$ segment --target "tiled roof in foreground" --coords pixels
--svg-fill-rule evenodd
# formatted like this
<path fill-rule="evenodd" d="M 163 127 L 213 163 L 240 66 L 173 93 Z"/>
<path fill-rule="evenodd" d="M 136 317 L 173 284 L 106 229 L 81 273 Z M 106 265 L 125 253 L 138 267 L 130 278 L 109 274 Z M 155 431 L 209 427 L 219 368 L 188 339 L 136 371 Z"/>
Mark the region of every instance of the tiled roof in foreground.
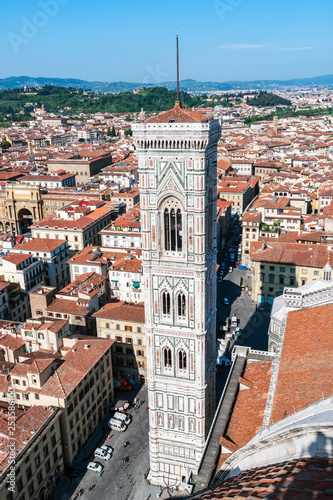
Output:
<path fill-rule="evenodd" d="M 195 494 L 190 499 L 213 500 L 242 500 L 245 498 L 253 500 L 257 499 L 274 500 L 332 500 L 333 496 L 333 460 L 329 460 L 324 458 L 309 458 L 305 459 L 300 459 L 252 469 L 226 480 L 223 484 L 215 486 L 201 493 Z"/>

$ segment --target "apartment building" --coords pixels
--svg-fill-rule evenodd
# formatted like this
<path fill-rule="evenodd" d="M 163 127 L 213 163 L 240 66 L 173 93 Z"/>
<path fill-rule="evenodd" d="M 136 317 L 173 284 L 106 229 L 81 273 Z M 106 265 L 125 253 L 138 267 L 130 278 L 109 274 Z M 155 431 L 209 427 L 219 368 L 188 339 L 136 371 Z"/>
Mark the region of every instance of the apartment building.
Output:
<path fill-rule="evenodd" d="M 233 160 L 231 163 L 231 167 L 236 171 L 236 175 L 243 175 L 250 176 L 254 174 L 253 163 L 253 161 L 249 161 L 244 159 L 240 159 L 238 160 Z"/>
<path fill-rule="evenodd" d="M 74 281 L 61 290 L 55 295 L 54 300 L 47 305 L 46 309 L 37 311 L 37 313 L 47 317 L 48 319 L 53 318 L 68 320 L 72 332 L 78 332 L 90 335 L 95 335 L 95 320 L 92 314 L 99 310 L 99 300 L 101 296 L 105 298 L 106 290 L 106 286 L 107 278 L 97 273 L 92 272 L 81 275 Z"/>
<path fill-rule="evenodd" d="M 107 276 L 108 269 L 112 262 L 124 255 L 121 253 L 115 254 L 114 252 L 106 251 L 103 248 L 94 246 L 88 246 L 80 252 L 72 257 L 67 261 L 70 271 L 71 282 L 75 280 L 82 274 L 89 272 L 95 272 L 103 276 Z"/>
<path fill-rule="evenodd" d="M 26 352 L 34 352 L 42 350 L 47 351 L 56 352 L 60 350 L 63 345 L 62 338 L 71 334 L 69 320 L 53 319 L 42 317 L 40 319 L 34 318 L 29 319 L 21 325 L 21 336 L 26 348 Z"/>
<path fill-rule="evenodd" d="M 142 249 L 141 233 L 140 210 L 136 206 L 131 212 L 123 214 L 122 216 L 117 218 L 114 222 L 100 232 L 102 244 L 102 247 L 111 248 L 115 250 L 123 249 L 131 251 L 134 249 Z"/>
<path fill-rule="evenodd" d="M 69 246 L 67 240 L 40 238 L 35 238 L 15 246 L 10 250 L 10 254 L 28 254 L 32 256 L 36 259 L 44 262 L 45 278 L 44 277 L 45 285 L 48 286 L 56 287 L 59 289 L 65 286 L 69 281 L 69 274 L 66 262 L 69 256 Z"/>
<path fill-rule="evenodd" d="M 29 295 L 21 290 L 19 283 L 11 283 L 3 281 L 0 281 L 0 299 L 1 303 L 0 308 L 0 319 L 13 320 L 19 322 L 25 321 L 30 315 L 30 308 Z"/>
<path fill-rule="evenodd" d="M 52 239 L 67 240 L 70 247 L 70 254 L 74 254 L 89 245 L 100 245 L 100 237 L 99 233 L 104 227 L 108 226 L 118 213 L 113 204 L 109 202 L 89 200 L 77 200 L 59 209 L 52 215 L 36 223 L 31 226 L 31 231 L 33 238 L 47 238 Z"/>
<path fill-rule="evenodd" d="M 50 188 L 75 187 L 75 178 L 76 174 L 67 173 L 63 170 L 61 170 L 56 173 L 58 174 L 48 175 L 40 175 L 36 174 L 24 176 L 20 181 L 23 184 L 28 184 L 34 186 L 38 186 L 42 188 Z"/>
<path fill-rule="evenodd" d="M 108 194 L 110 194 L 110 201 L 117 203 L 120 203 L 126 207 L 126 212 L 130 211 L 138 205 L 140 201 L 140 196 L 139 189 L 132 186 L 131 190 L 121 191 L 112 191 Z"/>
<path fill-rule="evenodd" d="M 232 201 L 232 212 L 233 214 L 237 213 L 242 214 L 250 202 L 252 198 L 252 191 L 250 182 L 242 181 L 237 181 L 236 179 L 231 181 L 231 180 L 224 181 L 219 182 L 217 189 L 219 198 L 225 201 Z"/>
<path fill-rule="evenodd" d="M 94 314 L 97 324 L 97 337 L 102 338 L 112 339 L 114 343 L 112 347 L 112 359 L 113 371 L 115 376 L 123 377 L 128 380 L 143 383 L 145 382 L 147 374 L 146 343 L 145 329 L 144 304 L 134 304 L 121 301 L 107 304 L 104 307 Z"/>
<path fill-rule="evenodd" d="M 14 387 L 16 398 L 16 403 L 28 406 L 47 408 L 51 406 L 62 410 L 60 417 L 60 428 L 63 450 L 63 458 L 65 465 L 71 465 L 98 424 L 107 412 L 113 397 L 112 358 L 111 354 L 112 340 L 77 335 L 63 338 L 62 356 L 54 355 L 40 357 L 37 353 L 28 354 L 10 370 L 9 377 L 7 371 L 7 385 L 3 379 L 3 390 L 0 394 L 0 401 L 7 401 L 10 384 Z"/>
<path fill-rule="evenodd" d="M 276 173 L 280 171 L 281 165 L 273 161 L 256 161 L 253 166 L 254 170 L 254 175 L 259 177 L 260 181 L 264 179 L 264 178 L 268 176 Z"/>
<path fill-rule="evenodd" d="M 64 463 L 62 449 L 62 443 L 60 431 L 60 418 L 62 411 L 53 407 L 33 406 L 24 410 L 16 406 L 14 422 L 11 418 L 11 413 L 7 403 L 0 403 L 0 424 L 2 429 L 0 439 L 1 446 L 0 469 L 0 498 L 8 500 L 19 500 L 52 498 L 52 493 L 64 474 Z M 15 427 L 15 466 L 13 475 L 12 468 L 12 459 L 13 459 L 11 434 L 10 429 Z"/>
<path fill-rule="evenodd" d="M 242 249 L 241 260 L 243 265 L 251 265 L 250 252 L 250 246 L 253 241 L 258 241 L 259 239 L 261 220 L 261 212 L 247 212 L 243 215 L 242 222 Z"/>
<path fill-rule="evenodd" d="M 255 302 L 272 304 L 275 297 L 281 295 L 285 286 L 292 287 L 302 286 L 323 277 L 323 269 L 327 262 L 333 255 L 330 245 L 323 244 L 310 246 L 299 243 L 289 243 L 277 241 L 271 241 L 267 244 L 260 241 L 251 244 L 250 251 L 250 255 L 253 267 L 252 294 L 252 298 Z"/>
<path fill-rule="evenodd" d="M 45 275 L 44 264 L 39 258 L 36 258 L 28 253 L 13 254 L 15 253 L 1 257 L 0 262 L 0 271 L 3 275 L 5 281 L 19 284 L 22 291 L 27 293 L 28 292 L 38 285 L 44 284 Z"/>
<path fill-rule="evenodd" d="M 133 255 L 122 255 L 119 259 L 111 263 L 109 270 L 110 295 L 118 299 L 133 303 L 138 303 L 143 301 L 143 290 L 144 284 L 141 259 Z"/>
<path fill-rule="evenodd" d="M 48 160 L 47 165 L 48 172 L 62 170 L 64 170 L 69 173 L 76 175 L 76 183 L 79 184 L 85 183 L 89 178 L 99 173 L 101 169 L 112 164 L 112 155 L 109 151 L 102 153 L 99 151 L 91 149 L 82 150 L 66 157 L 67 158 L 54 158 Z M 83 133 L 82 137 L 85 138 Z"/>

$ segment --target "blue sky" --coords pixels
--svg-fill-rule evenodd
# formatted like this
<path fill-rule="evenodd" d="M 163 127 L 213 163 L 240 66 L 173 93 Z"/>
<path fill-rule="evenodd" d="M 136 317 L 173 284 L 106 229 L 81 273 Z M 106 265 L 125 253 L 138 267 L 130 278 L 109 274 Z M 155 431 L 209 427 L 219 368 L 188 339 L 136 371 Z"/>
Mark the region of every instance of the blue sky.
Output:
<path fill-rule="evenodd" d="M 0 55 L 2 63 L 0 71 L 0 78 L 15 75 L 82 78 L 86 80 L 148 82 L 158 82 L 175 79 L 175 34 L 179 32 L 180 48 L 180 78 L 217 81 L 267 79 L 283 79 L 314 76 L 333 73 L 333 31 L 331 27 L 333 15 L 333 0 L 169 0 L 165 1 L 155 0 L 56 0 L 12 0 L 1 5 Z"/>

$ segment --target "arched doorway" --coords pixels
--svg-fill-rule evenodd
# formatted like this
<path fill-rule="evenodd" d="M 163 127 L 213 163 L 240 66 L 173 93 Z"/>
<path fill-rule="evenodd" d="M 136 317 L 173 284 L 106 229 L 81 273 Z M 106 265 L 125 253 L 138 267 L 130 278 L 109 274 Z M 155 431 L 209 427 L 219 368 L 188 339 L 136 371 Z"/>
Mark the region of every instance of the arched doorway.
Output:
<path fill-rule="evenodd" d="M 29 227 L 33 222 L 33 217 L 30 211 L 29 210 L 24 208 L 25 209 L 21 209 L 18 213 L 18 223 L 19 233 L 22 234 L 27 232 Z"/>
<path fill-rule="evenodd" d="M 4 229 L 4 227 L 2 223 L 0 221 L 0 232 L 3 233 Z"/>

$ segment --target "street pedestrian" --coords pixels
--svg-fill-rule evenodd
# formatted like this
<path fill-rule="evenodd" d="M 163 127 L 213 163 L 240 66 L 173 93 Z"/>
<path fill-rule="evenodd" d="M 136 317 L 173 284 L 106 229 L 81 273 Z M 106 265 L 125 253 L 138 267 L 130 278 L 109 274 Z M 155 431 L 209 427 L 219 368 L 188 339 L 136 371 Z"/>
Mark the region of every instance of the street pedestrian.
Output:
<path fill-rule="evenodd" d="M 146 409 L 147 411 L 149 407 L 147 406 L 149 405 L 146 405 Z"/>

